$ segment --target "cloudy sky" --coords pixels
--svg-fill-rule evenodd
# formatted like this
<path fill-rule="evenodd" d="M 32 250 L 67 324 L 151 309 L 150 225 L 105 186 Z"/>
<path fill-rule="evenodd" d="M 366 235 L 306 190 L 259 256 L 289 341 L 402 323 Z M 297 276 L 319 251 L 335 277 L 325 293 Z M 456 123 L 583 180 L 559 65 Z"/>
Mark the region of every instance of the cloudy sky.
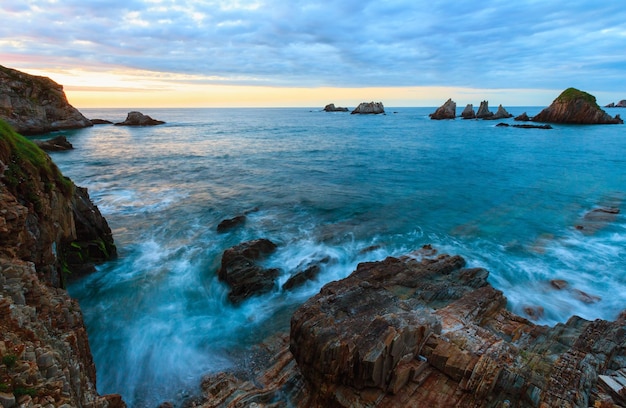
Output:
<path fill-rule="evenodd" d="M 547 105 L 565 88 L 573 86 L 596 95 L 600 105 L 626 98 L 626 3 L 615 1 L 510 1 L 336 0 L 332 1 L 268 0 L 195 1 L 167 0 L 0 0 L 3 23 L 0 27 L 0 65 L 50 77 L 63 85 L 75 106 L 118 106 L 143 104 L 157 106 L 315 106 L 328 101 L 353 106 L 363 100 L 383 100 L 388 106 L 438 106 L 451 96 L 461 105 L 491 98 L 494 104 L 525 105 Z"/>

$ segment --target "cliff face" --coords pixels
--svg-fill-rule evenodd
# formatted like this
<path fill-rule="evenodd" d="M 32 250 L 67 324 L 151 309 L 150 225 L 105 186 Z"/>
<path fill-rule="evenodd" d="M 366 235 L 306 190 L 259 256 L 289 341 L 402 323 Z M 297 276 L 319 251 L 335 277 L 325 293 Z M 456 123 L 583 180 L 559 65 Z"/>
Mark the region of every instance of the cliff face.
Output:
<path fill-rule="evenodd" d="M 0 403 L 6 407 L 16 403 L 34 404 L 106 407 L 124 406 L 119 396 L 102 397 L 97 394 L 95 384 L 95 371 L 79 306 L 62 288 L 68 275 L 83 270 L 86 265 L 114 256 L 116 252 L 109 227 L 89 198 L 85 189 L 78 188 L 68 179 L 63 177 L 49 157 L 33 143 L 16 133 L 5 123 L 0 120 Z"/>
<path fill-rule="evenodd" d="M 69 104 L 63 90 L 62 86 L 48 78 L 30 75 L 16 70 L 0 66 L 0 119 L 4 120 L 21 134 L 38 134 L 57 130 L 88 127 L 93 125 L 76 109 Z"/>
<path fill-rule="evenodd" d="M 538 115 L 534 116 L 532 120 L 536 122 L 564 123 L 575 124 L 622 124 L 623 122 L 619 115 L 612 117 L 599 107 L 594 96 L 574 88 L 569 88 L 564 91 L 554 100 L 550 106 L 541 111 Z"/>
<path fill-rule="evenodd" d="M 576 317 L 554 327 L 539 326 L 506 310 L 506 297 L 486 282 L 488 271 L 478 268 L 466 268 L 464 260 L 459 256 L 437 255 L 431 247 L 410 256 L 360 264 L 348 278 L 327 284 L 293 314 L 289 336 L 273 338 L 255 350 L 260 365 L 251 364 L 255 371 L 247 377 L 236 373 L 221 373 L 206 378 L 203 383 L 204 407 L 227 407 L 246 406 L 253 403 L 276 407 L 405 407 L 409 406 L 440 407 L 602 407 L 624 406 L 626 400 L 626 321 L 589 321 Z"/>

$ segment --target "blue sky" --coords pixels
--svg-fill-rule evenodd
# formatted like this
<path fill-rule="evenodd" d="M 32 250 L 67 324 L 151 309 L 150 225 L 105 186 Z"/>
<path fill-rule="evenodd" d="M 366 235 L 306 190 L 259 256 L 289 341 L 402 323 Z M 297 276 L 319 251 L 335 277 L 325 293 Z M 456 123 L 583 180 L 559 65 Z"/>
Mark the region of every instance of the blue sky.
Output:
<path fill-rule="evenodd" d="M 120 0 L 2 0 L 0 4 L 3 20 L 0 30 L 0 64 L 38 74 L 46 74 L 72 90 L 121 90 L 134 87 L 135 91 L 154 87 L 219 85 L 244 87 L 353 89 L 374 88 L 448 87 L 458 90 L 507 90 L 550 95 L 550 101 L 563 89 L 572 86 L 596 94 L 600 103 L 626 99 L 626 3 L 613 1 L 381 1 L 353 0 L 331 1 L 278 1 L 272 0 L 232 1 Z M 116 81 L 109 73 L 126 74 L 126 80 Z M 139 86 L 132 78 L 152 79 Z M 77 80 L 80 76 L 89 74 L 91 79 Z"/>

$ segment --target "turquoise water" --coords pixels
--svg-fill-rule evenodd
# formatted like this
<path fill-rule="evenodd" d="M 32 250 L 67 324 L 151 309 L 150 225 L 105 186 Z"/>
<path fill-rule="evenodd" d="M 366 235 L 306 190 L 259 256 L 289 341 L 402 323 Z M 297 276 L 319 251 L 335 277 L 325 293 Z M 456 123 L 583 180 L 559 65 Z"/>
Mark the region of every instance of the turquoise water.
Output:
<path fill-rule="evenodd" d="M 196 393 L 202 374 L 231 367 L 246 368 L 245 350 L 275 330 L 288 328 L 290 312 L 329 281 L 346 277 L 359 263 L 404 254 L 429 243 L 441 251 L 463 255 L 470 265 L 488 268 L 491 283 L 507 295 L 509 309 L 524 316 L 524 307 L 541 307 L 545 310 L 538 324 L 554 324 L 576 314 L 589 319 L 614 319 L 626 306 L 626 226 L 623 201 L 626 193 L 626 126 L 556 126 L 551 130 L 501 128 L 491 121 L 432 121 L 427 117 L 435 108 L 387 108 L 387 115 L 365 116 L 322 112 L 317 109 L 179 109 L 142 111 L 168 124 L 149 128 L 101 126 L 65 133 L 76 150 L 51 154 L 63 173 L 86 188 L 111 225 L 121 257 L 98 268 L 98 272 L 72 284 L 69 292 L 80 300 L 98 372 L 98 386 L 100 393 L 120 392 L 131 406 L 155 406 L 166 399 L 176 402 Z M 275 291 L 233 307 L 226 300 L 227 288 L 215 278 L 223 250 L 240 242 L 261 237 L 270 238 L 280 247 L 265 263 L 283 270 Z M 278 288 L 299 266 L 328 257 L 317 280 L 291 293 Z M 592 235 L 576 229 L 586 212 L 602 206 L 620 207 L 623 212 Z M 249 211 L 246 225 L 228 234 L 217 234 L 216 227 L 221 220 Z M 123 121 L 128 110 L 83 110 L 87 117 Z M 550 279 L 565 279 L 570 285 L 561 292 L 550 287 Z M 537 114 L 541 108 L 507 108 L 512 114 Z M 591 303 L 582 302 L 578 290 L 598 299 Z"/>

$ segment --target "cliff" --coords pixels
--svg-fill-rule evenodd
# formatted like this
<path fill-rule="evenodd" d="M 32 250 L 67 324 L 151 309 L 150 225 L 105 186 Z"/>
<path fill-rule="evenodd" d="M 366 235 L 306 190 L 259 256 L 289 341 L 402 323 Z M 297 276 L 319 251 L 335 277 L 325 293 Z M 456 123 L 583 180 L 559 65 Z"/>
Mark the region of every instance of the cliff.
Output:
<path fill-rule="evenodd" d="M 63 87 L 49 78 L 31 75 L 12 69 L 0 66 L 0 118 L 6 121 L 19 133 L 28 135 L 44 133 L 57 130 L 88 127 L 93 125 L 76 109 L 70 105 L 63 91 Z"/>
<path fill-rule="evenodd" d="M 603 407 L 624 406 L 626 399 L 626 321 L 589 321 L 576 317 L 554 327 L 539 326 L 506 310 L 506 297 L 487 282 L 488 271 L 480 268 L 466 268 L 464 259 L 458 256 L 438 255 L 434 249 L 426 247 L 410 256 L 360 264 L 349 277 L 326 285 L 292 315 L 290 334 L 271 338 L 253 351 L 252 372 L 219 373 L 203 379 L 204 407 L 260 406 L 337 407 Z"/>
<path fill-rule="evenodd" d="M 532 118 L 533 121 L 538 122 L 562 123 L 575 124 L 622 124 L 623 121 L 618 114 L 613 118 L 600 108 L 596 101 L 596 98 L 592 95 L 574 88 L 569 88 L 564 91 L 554 100 L 550 106 L 544 109 L 537 115 Z"/>
<path fill-rule="evenodd" d="M 93 267 L 93 263 L 115 256 L 116 251 L 108 225 L 88 196 L 86 189 L 79 188 L 62 175 L 49 156 L 33 143 L 18 134 L 4 122 L 0 122 L 0 403 L 6 407 L 16 404 L 48 406 L 72 406 L 115 407 L 124 405 L 119 396 L 102 397 L 97 394 L 95 370 L 80 309 L 63 288 L 65 281 L 69 276 Z"/>

